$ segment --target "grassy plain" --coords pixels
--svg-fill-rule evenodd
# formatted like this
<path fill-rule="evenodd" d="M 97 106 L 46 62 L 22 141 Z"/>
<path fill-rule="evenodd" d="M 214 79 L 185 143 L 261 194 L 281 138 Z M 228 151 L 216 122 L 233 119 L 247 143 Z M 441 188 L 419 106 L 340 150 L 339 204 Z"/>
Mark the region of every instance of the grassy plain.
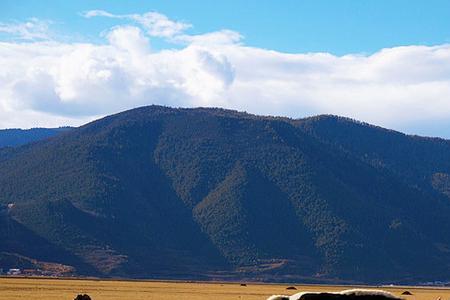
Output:
<path fill-rule="evenodd" d="M 46 279 L 10 278 L 0 278 L 0 300 L 73 300 L 78 293 L 87 293 L 95 300 L 117 300 L 121 299 L 146 300 L 152 299 L 165 300 L 180 300 L 232 300 L 264 300 L 271 294 L 293 294 L 300 291 L 337 291 L 347 289 L 352 287 L 344 286 L 296 285 L 297 290 L 285 290 L 289 285 L 255 284 L 247 284 L 247 286 L 241 286 L 237 283 L 200 283 L 141 281 L 81 280 Z M 381 288 L 398 295 L 407 290 L 411 292 L 413 296 L 402 296 L 407 300 L 435 300 L 439 297 L 443 300 L 450 300 L 450 289 L 407 287 L 397 287 L 393 288 Z"/>

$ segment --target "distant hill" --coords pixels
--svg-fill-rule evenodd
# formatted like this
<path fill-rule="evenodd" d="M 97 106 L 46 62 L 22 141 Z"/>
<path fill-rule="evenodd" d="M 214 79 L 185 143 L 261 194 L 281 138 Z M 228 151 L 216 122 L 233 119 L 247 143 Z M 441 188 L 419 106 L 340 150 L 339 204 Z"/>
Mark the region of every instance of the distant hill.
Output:
<path fill-rule="evenodd" d="M 24 130 L 22 129 L 0 129 L 0 147 L 14 147 L 37 141 L 51 137 L 63 132 L 67 131 L 71 129 L 70 127 L 62 127 L 60 128 L 36 128 Z"/>
<path fill-rule="evenodd" d="M 67 266 L 79 275 L 118 276 L 139 278 L 242 279 L 277 281 L 386 283 L 413 283 L 450 279 L 450 141 L 412 136 L 335 116 L 321 116 L 297 120 L 253 115 L 221 109 L 175 109 L 151 105 L 101 119 L 52 138 L 16 148 L 0 151 L 0 256 L 18 257 Z"/>

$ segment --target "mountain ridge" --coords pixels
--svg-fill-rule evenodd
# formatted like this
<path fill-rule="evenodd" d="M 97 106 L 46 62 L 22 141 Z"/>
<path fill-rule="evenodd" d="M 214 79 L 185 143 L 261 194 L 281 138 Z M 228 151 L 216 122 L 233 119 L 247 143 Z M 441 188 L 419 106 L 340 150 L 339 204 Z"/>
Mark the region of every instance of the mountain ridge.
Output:
<path fill-rule="evenodd" d="M 73 127 L 61 127 L 57 128 L 38 128 L 24 129 L 14 128 L 4 129 L 0 129 L 0 148 L 5 147 L 16 147 L 48 138 L 70 130 Z"/>

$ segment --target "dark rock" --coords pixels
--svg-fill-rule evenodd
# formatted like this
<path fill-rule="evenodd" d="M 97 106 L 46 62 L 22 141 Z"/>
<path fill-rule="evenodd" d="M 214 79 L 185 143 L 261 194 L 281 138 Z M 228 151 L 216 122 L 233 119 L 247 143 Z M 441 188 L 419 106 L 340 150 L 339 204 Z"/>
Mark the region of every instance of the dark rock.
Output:
<path fill-rule="evenodd" d="M 414 295 L 412 293 L 408 291 L 405 291 L 401 294 L 404 295 Z"/>
<path fill-rule="evenodd" d="M 79 296 L 78 294 L 74 300 L 92 300 L 90 296 L 86 294 L 79 294 Z"/>
<path fill-rule="evenodd" d="M 349 294 L 329 293 L 306 293 L 301 296 L 298 300 L 390 300 L 399 299 L 397 298 L 392 298 L 384 295 L 372 294 L 374 295 L 366 294 L 361 295 L 353 294 Z"/>
<path fill-rule="evenodd" d="M 340 292 L 314 292 L 298 293 L 291 296 L 278 296 L 274 295 L 268 299 L 275 300 L 402 300 L 402 299 L 388 292 L 379 290 L 352 289 L 353 290 L 347 290 Z"/>

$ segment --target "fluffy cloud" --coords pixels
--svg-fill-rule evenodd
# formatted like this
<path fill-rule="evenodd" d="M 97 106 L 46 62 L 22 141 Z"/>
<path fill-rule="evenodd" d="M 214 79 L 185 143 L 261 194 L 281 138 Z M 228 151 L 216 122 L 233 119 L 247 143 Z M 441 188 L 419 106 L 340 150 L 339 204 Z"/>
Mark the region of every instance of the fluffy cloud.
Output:
<path fill-rule="evenodd" d="M 0 75 L 0 97 L 4 111 L 18 111 L 27 110 L 68 117 L 85 117 L 102 115 L 141 105 L 153 103 L 186 106 L 207 105 L 212 101 L 220 102 L 234 78 L 234 71 L 224 54 L 197 46 L 191 46 L 181 50 L 168 50 L 154 53 L 150 51 L 149 40 L 139 28 L 131 26 L 115 27 L 107 36 L 109 42 L 105 45 L 81 44 L 65 44 L 53 42 L 17 43 L 0 43 L 0 64 L 5 72 Z M 18 126 L 27 126 L 28 120 L 17 118 Z M 45 125 L 49 118 L 45 118 L 37 125 Z"/>
<path fill-rule="evenodd" d="M 238 43 L 243 38 L 240 33 L 230 30 L 223 30 L 197 35 L 186 34 L 185 32 L 193 26 L 190 23 L 175 21 L 162 14 L 155 12 L 149 12 L 142 14 L 126 14 L 122 15 L 114 14 L 101 10 L 90 10 L 82 14 L 85 18 L 102 17 L 117 19 L 128 20 L 140 25 L 146 32 L 150 36 L 163 38 L 168 42 L 184 44 L 195 44 L 208 45 L 229 44 Z"/>
<path fill-rule="evenodd" d="M 186 28 L 171 26 L 177 23 L 164 16 L 170 25 L 160 27 L 137 21 L 140 24 L 114 27 L 107 33 L 105 44 L 70 44 L 53 41 L 39 41 L 24 43 L 6 42 L 0 43 L 0 127 L 17 127 L 69 125 L 79 124 L 103 115 L 142 105 L 153 104 L 190 107 L 201 106 L 216 106 L 248 111 L 253 113 L 299 117 L 323 113 L 342 115 L 397 129 L 427 134 L 444 135 L 443 131 L 436 131 L 436 124 L 447 124 L 450 117 L 450 45 L 394 47 L 369 55 L 349 54 L 342 57 L 325 53 L 290 54 L 250 47 L 241 44 L 242 37 L 237 33 L 225 30 L 196 36 L 186 34 Z M 152 52 L 150 39 L 158 35 L 185 43 L 185 47 Z M 91 11 L 84 15 L 88 17 L 99 16 L 118 17 L 103 11 Z M 434 131 L 419 132 L 417 124 Z"/>

